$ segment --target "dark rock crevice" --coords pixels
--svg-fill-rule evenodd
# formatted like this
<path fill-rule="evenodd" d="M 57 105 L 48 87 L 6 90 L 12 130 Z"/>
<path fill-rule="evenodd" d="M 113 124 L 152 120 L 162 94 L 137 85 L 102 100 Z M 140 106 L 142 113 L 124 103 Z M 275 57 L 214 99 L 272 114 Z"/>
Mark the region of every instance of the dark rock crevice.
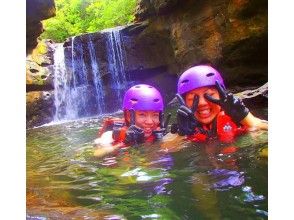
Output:
<path fill-rule="evenodd" d="M 140 38 L 143 38 L 150 33 L 155 33 L 164 29 L 173 49 L 174 58 L 169 67 L 172 73 L 180 75 L 185 70 L 193 64 L 205 59 L 207 59 L 222 72 L 229 86 L 239 85 L 261 85 L 267 81 L 267 52 L 268 48 L 267 41 L 267 0 L 262 0 L 257 2 L 252 0 L 241 0 L 237 1 L 219 0 L 208 1 L 204 0 L 196 1 L 191 0 L 183 1 L 170 1 L 160 0 L 156 1 L 140 0 L 136 12 L 136 20 L 142 22 L 148 21 L 148 27 L 143 30 L 140 34 Z M 168 6 L 162 15 L 156 8 L 160 5 L 163 6 Z"/>
<path fill-rule="evenodd" d="M 54 89 L 55 88 L 51 85 L 26 85 L 26 92 L 37 91 L 53 91 Z"/>
<path fill-rule="evenodd" d="M 33 49 L 37 46 L 38 42 L 38 37 L 42 34 L 44 30 L 41 21 L 47 19 L 56 15 L 55 3 L 54 0 L 26 0 L 26 53 L 27 55 L 31 53 Z"/>

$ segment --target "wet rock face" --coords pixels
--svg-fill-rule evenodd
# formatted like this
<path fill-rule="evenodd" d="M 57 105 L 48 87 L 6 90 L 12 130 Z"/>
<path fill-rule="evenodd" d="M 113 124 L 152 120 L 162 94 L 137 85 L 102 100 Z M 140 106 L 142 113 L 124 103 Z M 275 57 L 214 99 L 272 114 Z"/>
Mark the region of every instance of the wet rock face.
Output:
<path fill-rule="evenodd" d="M 135 17 L 136 21 L 142 21 L 152 16 L 162 15 L 168 13 L 174 9 L 176 8 L 180 1 L 178 0 L 139 0 L 136 8 Z"/>
<path fill-rule="evenodd" d="M 254 89 L 250 88 L 244 90 L 244 88 L 243 87 L 243 91 L 236 94 L 236 96 L 240 97 L 243 101 L 246 106 L 250 109 L 254 109 L 252 113 L 257 116 L 262 118 L 263 115 L 258 115 L 261 113 L 257 112 L 257 113 L 254 112 L 256 108 L 261 107 L 268 106 L 268 83 L 267 83 L 262 86 Z"/>
<path fill-rule="evenodd" d="M 154 10 L 150 2 L 150 0 L 139 0 L 137 4 L 135 15 L 135 18 L 137 22 L 143 21 L 154 14 Z"/>
<path fill-rule="evenodd" d="M 141 32 L 138 38 L 143 39 L 153 33 L 154 39 L 158 39 L 156 33 L 166 33 L 162 38 L 168 39 L 164 42 L 169 42 L 172 49 L 174 60 L 167 63 L 174 63 L 173 66 L 167 65 L 170 72 L 179 75 L 188 68 L 204 60 L 210 60 L 223 74 L 228 86 L 240 85 L 244 86 L 249 85 L 261 85 L 267 81 L 267 0 L 253 1 L 255 0 L 235 0 L 231 1 L 223 0 L 216 0 L 212 1 L 202 0 L 193 0 L 179 1 L 171 0 L 162 1 L 140 0 L 136 10 L 136 21 L 144 22 L 148 22 L 148 26 Z M 167 47 L 163 44 L 157 51 L 163 51 Z"/>
<path fill-rule="evenodd" d="M 137 34 L 133 35 L 132 30 L 129 30 L 129 32 L 125 33 L 122 30 L 124 42 L 126 69 L 127 72 L 133 72 L 137 70 L 138 72 L 146 70 L 151 69 L 157 68 L 165 66 L 165 67 L 172 66 L 174 62 L 174 55 L 169 36 L 169 31 L 163 28 L 158 30 L 145 30 L 143 34 Z"/>
<path fill-rule="evenodd" d="M 33 49 L 37 46 L 37 39 L 44 30 L 41 21 L 49 18 L 55 16 L 55 10 L 56 12 L 54 0 L 26 0 L 26 53 L 29 54 L 31 53 Z"/>
<path fill-rule="evenodd" d="M 26 88 L 27 92 L 26 97 L 26 106 L 27 110 L 26 113 L 27 127 L 38 126 L 52 121 L 54 114 L 55 110 L 54 105 L 54 96 L 53 92 L 54 88 L 53 55 L 53 43 L 49 40 L 42 40 L 32 52 L 26 59 Z"/>
<path fill-rule="evenodd" d="M 238 86 L 243 88 L 249 86 L 259 86 L 267 82 L 267 0 L 256 1 L 252 0 L 196 0 L 139 0 L 136 11 L 136 23 L 123 28 L 121 32 L 124 67 L 129 82 L 144 83 L 150 84 L 158 88 L 163 95 L 166 103 L 173 99 L 176 91 L 177 77 L 188 68 L 204 60 L 209 61 L 222 73 L 227 87 Z M 75 46 L 74 56 L 83 58 L 84 67 L 75 66 L 77 73 L 79 68 L 85 68 L 90 87 L 93 83 L 91 72 L 91 56 L 88 49 L 90 37 L 93 44 L 96 58 L 99 63 L 99 69 L 103 82 L 106 100 L 112 100 L 113 90 L 110 86 L 111 69 L 109 66 L 107 36 L 105 32 L 92 33 L 74 37 Z M 41 93 L 46 91 L 53 94 L 54 84 L 52 41 L 41 42 L 36 49 L 37 53 L 32 52 L 27 61 L 27 89 L 28 93 L 37 92 Z M 35 112 L 27 114 L 29 125 L 34 125 L 53 117 L 54 103 L 42 99 L 47 97 L 39 94 L 39 98 L 29 102 L 28 110 Z M 72 37 L 64 43 L 66 67 L 69 74 L 73 71 L 72 64 Z M 28 16 L 34 23 L 53 14 L 52 10 L 46 14 L 32 14 Z M 49 0 L 41 2 L 54 2 Z"/>
<path fill-rule="evenodd" d="M 39 126 L 43 124 L 51 122 L 53 119 L 55 110 L 54 107 L 54 96 L 52 90 L 51 92 L 47 91 L 35 91 L 31 92 L 26 93 L 26 122 L 27 120 L 26 126 L 29 128 L 35 126 Z"/>
<path fill-rule="evenodd" d="M 52 90 L 54 89 L 53 74 L 52 66 L 54 61 L 53 60 L 53 46 L 51 41 L 49 40 L 44 40 L 40 42 L 39 43 L 36 48 L 32 51 L 32 54 L 28 55 L 26 59 L 26 87 L 28 92 L 31 91 L 41 91 Z"/>

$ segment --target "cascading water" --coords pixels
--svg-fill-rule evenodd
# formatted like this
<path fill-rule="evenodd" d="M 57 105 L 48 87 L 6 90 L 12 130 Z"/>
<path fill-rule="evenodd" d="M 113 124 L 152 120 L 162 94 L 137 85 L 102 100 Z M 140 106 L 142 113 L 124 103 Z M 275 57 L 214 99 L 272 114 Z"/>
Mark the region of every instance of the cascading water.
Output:
<path fill-rule="evenodd" d="M 56 109 L 54 117 L 54 121 L 58 121 L 62 119 L 66 113 L 66 108 L 63 108 L 67 105 L 66 100 L 66 96 L 67 98 L 70 94 L 70 88 L 69 88 L 65 65 L 64 50 L 63 44 L 56 44 L 54 56 L 54 89 L 55 87 L 54 95 L 55 109 Z"/>
<path fill-rule="evenodd" d="M 127 81 L 125 73 L 124 59 L 123 40 L 120 31 L 122 27 L 119 28 L 109 29 L 102 32 L 100 36 L 104 36 L 104 41 L 105 45 L 98 45 L 106 48 L 106 55 L 104 59 L 107 63 L 106 68 L 109 74 L 108 79 L 108 85 L 104 85 L 102 78 L 100 62 L 96 52 L 102 49 L 97 47 L 97 40 L 94 34 L 83 35 L 71 38 L 71 44 L 67 44 L 66 51 L 63 44 L 56 44 L 54 56 L 54 63 L 55 103 L 56 111 L 54 121 L 69 120 L 116 111 L 121 109 L 123 94 L 126 90 L 127 86 Z M 111 103 L 105 103 L 106 96 L 111 99 Z M 107 88 L 111 88 L 106 95 Z"/>
<path fill-rule="evenodd" d="M 69 110 L 70 112 L 74 114 L 71 114 L 69 119 L 74 119 L 80 117 L 87 116 L 87 100 L 88 96 L 87 91 L 88 82 L 87 75 L 87 71 L 85 65 L 83 55 L 84 57 L 84 52 L 81 44 L 75 40 L 77 38 L 73 37 L 72 40 L 72 52 L 71 56 L 72 72 L 71 77 L 72 75 L 71 88 L 71 95 L 70 100 L 71 98 L 71 104 Z"/>
<path fill-rule="evenodd" d="M 65 55 L 64 50 L 63 44 L 57 44 L 55 49 L 54 58 L 54 84 L 55 106 L 56 110 L 54 118 L 54 121 L 69 120 L 90 115 L 88 111 L 88 105 L 91 105 L 89 98 L 89 93 L 90 93 L 87 76 L 87 71 L 83 56 L 83 49 L 79 44 L 75 45 L 75 37 L 72 38 L 71 62 L 71 66 L 66 65 Z"/>
<path fill-rule="evenodd" d="M 92 39 L 91 35 L 89 35 L 88 48 L 90 55 L 91 61 L 91 65 L 92 71 L 91 71 L 93 79 L 95 89 L 95 93 L 97 108 L 99 114 L 104 113 L 105 111 L 104 98 L 105 94 L 103 88 L 102 80 L 101 75 L 99 69 L 98 60 L 95 53 L 95 48 Z"/>
<path fill-rule="evenodd" d="M 116 106 L 121 106 L 123 93 L 125 92 L 127 86 L 127 82 L 125 70 L 124 59 L 123 41 L 120 30 L 124 27 L 116 27 L 118 28 L 114 28 L 103 31 L 106 33 L 107 37 L 107 54 L 109 71 L 111 72 L 111 77 L 112 81 L 111 86 L 113 90 L 114 92 L 115 90 L 116 102 Z"/>
<path fill-rule="evenodd" d="M 55 92 L 54 90 L 55 104 L 55 112 L 54 121 L 69 120 L 78 118 L 82 116 L 87 116 L 87 78 L 86 71 L 85 67 L 83 63 L 83 53 L 80 47 L 75 48 L 74 43 L 74 38 L 72 38 L 72 56 L 71 69 L 66 65 L 64 49 L 63 44 L 57 44 L 55 49 L 54 58 L 54 84 Z"/>

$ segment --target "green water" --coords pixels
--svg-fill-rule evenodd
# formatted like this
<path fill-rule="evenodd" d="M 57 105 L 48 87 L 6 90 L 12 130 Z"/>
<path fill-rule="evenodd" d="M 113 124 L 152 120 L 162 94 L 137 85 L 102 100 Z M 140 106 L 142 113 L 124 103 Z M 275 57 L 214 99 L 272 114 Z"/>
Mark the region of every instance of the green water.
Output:
<path fill-rule="evenodd" d="M 218 143 L 200 144 L 183 141 L 177 144 L 182 147 L 179 151 L 171 152 L 165 151 L 160 142 L 119 151 L 100 159 L 94 158 L 92 144 L 101 123 L 101 118 L 92 118 L 55 125 L 41 127 L 27 130 L 27 219 L 172 219 L 267 219 L 268 187 L 267 188 L 268 172 L 267 157 L 262 157 L 260 151 L 267 147 L 267 132 L 260 132 L 246 135 L 239 138 L 232 145 L 238 147 L 238 151 L 234 153 L 222 154 L 221 151 L 228 146 Z M 216 175 L 222 171 L 227 172 L 231 171 L 231 174 Z M 217 187 L 221 182 L 225 185 Z M 226 184 L 232 182 L 236 184 Z"/>

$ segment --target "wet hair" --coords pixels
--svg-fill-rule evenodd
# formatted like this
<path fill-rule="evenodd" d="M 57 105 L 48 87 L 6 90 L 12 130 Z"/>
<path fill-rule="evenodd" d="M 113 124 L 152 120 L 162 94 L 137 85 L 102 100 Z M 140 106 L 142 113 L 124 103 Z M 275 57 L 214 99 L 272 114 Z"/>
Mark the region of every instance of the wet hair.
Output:
<path fill-rule="evenodd" d="M 123 111 L 124 115 L 125 123 L 128 128 L 130 125 L 130 120 L 128 120 L 128 116 L 127 118 L 128 114 L 130 114 L 128 110 L 125 110 Z"/>

